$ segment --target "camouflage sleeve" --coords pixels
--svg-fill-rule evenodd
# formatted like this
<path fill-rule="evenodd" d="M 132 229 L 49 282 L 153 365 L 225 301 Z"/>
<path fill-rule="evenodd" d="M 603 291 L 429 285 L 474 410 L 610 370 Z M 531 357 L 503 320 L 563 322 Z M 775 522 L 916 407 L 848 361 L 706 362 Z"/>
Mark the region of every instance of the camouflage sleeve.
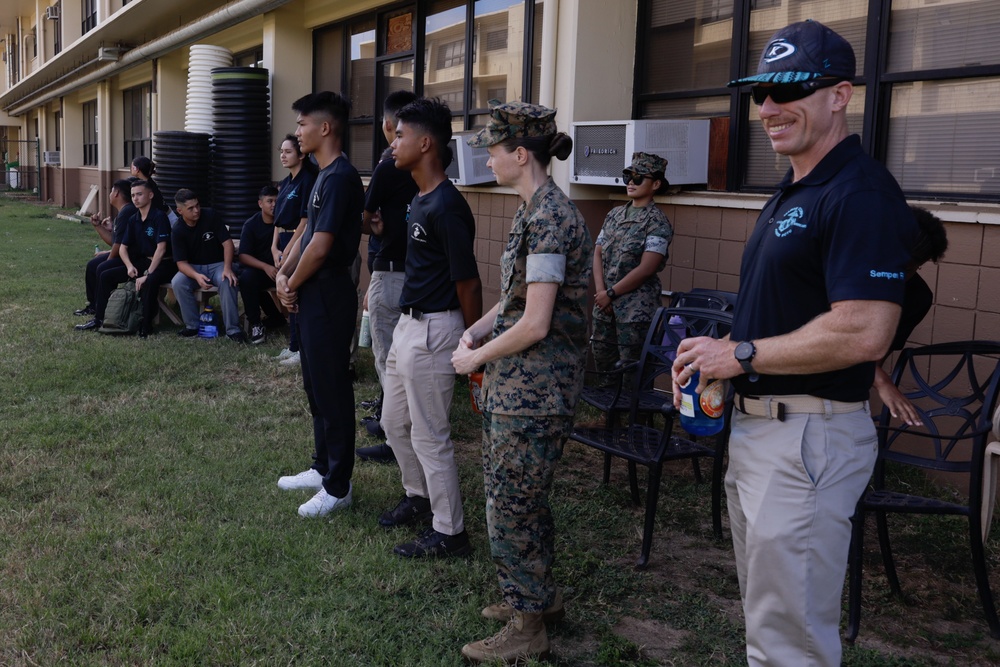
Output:
<path fill-rule="evenodd" d="M 565 277 L 566 257 L 567 252 L 564 236 L 561 232 L 562 221 L 569 212 L 563 210 L 553 202 L 543 202 L 532 218 L 526 230 L 526 247 L 528 255 L 526 259 L 526 282 L 551 282 L 562 283 Z"/>
<path fill-rule="evenodd" d="M 526 259 L 526 283 L 553 283 L 562 284 L 565 278 L 566 256 L 559 254 L 530 254 Z"/>
<path fill-rule="evenodd" d="M 653 252 L 667 256 L 668 254 L 668 248 L 673 235 L 673 231 L 668 219 L 657 209 L 658 215 L 653 216 L 647 228 L 647 235 L 644 250 L 649 252 Z"/>

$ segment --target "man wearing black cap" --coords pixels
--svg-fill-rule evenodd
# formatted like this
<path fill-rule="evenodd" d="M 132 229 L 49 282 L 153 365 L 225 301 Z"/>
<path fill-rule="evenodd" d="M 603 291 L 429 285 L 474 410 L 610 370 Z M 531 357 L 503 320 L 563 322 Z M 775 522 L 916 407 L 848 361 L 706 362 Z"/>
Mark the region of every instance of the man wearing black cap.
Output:
<path fill-rule="evenodd" d="M 726 488 L 738 574 L 746 620 L 747 656 L 749 665 L 831 666 L 840 665 L 839 618 L 851 530 L 850 518 L 876 461 L 876 437 L 867 400 L 876 362 L 889 348 L 903 301 L 905 269 L 917 227 L 897 183 L 883 166 L 863 153 L 858 136 L 849 134 L 846 115 L 856 69 L 853 49 L 841 36 L 819 23 L 809 20 L 782 28 L 763 49 L 757 74 L 729 83 L 730 87 L 748 85 L 774 151 L 790 159 L 791 168 L 763 209 L 742 258 L 740 295 L 729 340 L 694 338 L 681 343 L 673 370 L 675 390 L 700 370 L 700 391 L 711 378 L 731 378 L 736 391 Z"/>

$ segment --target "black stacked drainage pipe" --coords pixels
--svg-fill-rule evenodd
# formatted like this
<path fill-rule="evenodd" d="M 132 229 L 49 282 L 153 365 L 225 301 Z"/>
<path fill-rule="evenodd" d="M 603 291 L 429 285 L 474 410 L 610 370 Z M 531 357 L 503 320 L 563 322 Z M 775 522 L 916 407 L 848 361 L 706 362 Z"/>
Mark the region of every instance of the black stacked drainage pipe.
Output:
<path fill-rule="evenodd" d="M 233 238 L 239 238 L 243 223 L 259 210 L 257 202 L 260 189 L 271 182 L 271 163 L 272 153 L 270 137 L 269 71 L 262 68 L 227 67 L 212 69 L 213 139 L 213 200 L 215 209 L 229 228 Z"/>
<path fill-rule="evenodd" d="M 211 134 L 180 131 L 162 131 L 154 133 L 153 144 L 153 158 L 156 164 L 155 180 L 169 206 L 174 209 L 174 196 L 177 190 L 184 188 L 192 190 L 198 195 L 199 203 L 204 206 L 211 206 Z"/>

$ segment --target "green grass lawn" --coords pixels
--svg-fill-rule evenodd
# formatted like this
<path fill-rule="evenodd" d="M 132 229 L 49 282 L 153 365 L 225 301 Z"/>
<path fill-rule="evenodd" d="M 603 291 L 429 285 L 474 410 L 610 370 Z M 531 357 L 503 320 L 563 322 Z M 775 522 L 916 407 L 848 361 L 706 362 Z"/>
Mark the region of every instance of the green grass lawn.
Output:
<path fill-rule="evenodd" d="M 498 625 L 480 618 L 479 609 L 499 599 L 485 532 L 477 421 L 471 412 L 464 378 L 457 381 L 453 411 L 468 529 L 476 551 L 469 559 L 423 562 L 394 557 L 392 546 L 412 536 L 410 531 L 384 532 L 375 520 L 402 495 L 396 467 L 359 462 L 354 471 L 354 506 L 325 520 L 303 520 L 295 512 L 309 494 L 281 492 L 276 478 L 306 468 L 312 449 L 310 420 L 298 370 L 279 367 L 271 358 L 288 342 L 279 334 L 256 348 L 218 340 L 182 340 L 165 324 L 148 340 L 75 332 L 73 310 L 84 305 L 83 270 L 97 238 L 89 226 L 58 220 L 54 208 L 0 199 L 0 663 L 4 665 L 460 665 L 460 645 L 496 632 Z M 551 632 L 555 665 L 744 665 L 739 597 L 729 543 L 711 539 L 708 485 L 696 485 L 688 463 L 669 469 L 663 486 L 651 567 L 635 572 L 643 512 L 630 504 L 621 464 L 609 489 L 600 484 L 601 456 L 572 443 L 567 448 L 552 497 L 558 532 L 557 577 L 566 590 L 568 618 Z M 938 664 L 937 657 L 953 656 L 956 664 L 986 664 L 997 660 L 968 578 L 957 585 L 947 631 L 920 630 L 918 647 L 887 625 L 907 609 L 867 610 L 859 646 L 847 649 L 845 665 Z M 356 400 L 372 398 L 377 390 L 370 354 L 362 350 Z M 358 446 L 377 444 L 359 429 Z M 960 531 L 954 540 L 962 561 Z"/>

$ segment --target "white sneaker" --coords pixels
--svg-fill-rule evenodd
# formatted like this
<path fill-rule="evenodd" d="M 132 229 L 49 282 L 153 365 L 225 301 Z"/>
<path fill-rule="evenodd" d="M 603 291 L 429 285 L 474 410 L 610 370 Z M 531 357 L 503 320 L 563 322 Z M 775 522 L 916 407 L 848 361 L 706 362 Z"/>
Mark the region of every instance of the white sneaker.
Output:
<path fill-rule="evenodd" d="M 294 354 L 290 349 L 286 348 L 273 358 L 278 361 L 282 361 L 290 357 Z"/>
<path fill-rule="evenodd" d="M 296 366 L 300 365 L 300 352 L 295 352 L 283 360 L 279 361 L 279 364 L 283 366 Z"/>
<path fill-rule="evenodd" d="M 322 488 L 308 501 L 298 508 L 298 514 L 303 517 L 322 517 L 336 510 L 342 510 L 348 508 L 352 503 L 352 485 L 350 485 L 347 495 L 341 498 L 336 497 L 329 494 Z"/>
<path fill-rule="evenodd" d="M 292 476 L 284 476 L 280 477 L 277 484 L 280 489 L 287 490 L 295 490 L 304 489 L 313 490 L 322 489 L 322 482 L 323 478 L 317 470 L 311 468 Z"/>

